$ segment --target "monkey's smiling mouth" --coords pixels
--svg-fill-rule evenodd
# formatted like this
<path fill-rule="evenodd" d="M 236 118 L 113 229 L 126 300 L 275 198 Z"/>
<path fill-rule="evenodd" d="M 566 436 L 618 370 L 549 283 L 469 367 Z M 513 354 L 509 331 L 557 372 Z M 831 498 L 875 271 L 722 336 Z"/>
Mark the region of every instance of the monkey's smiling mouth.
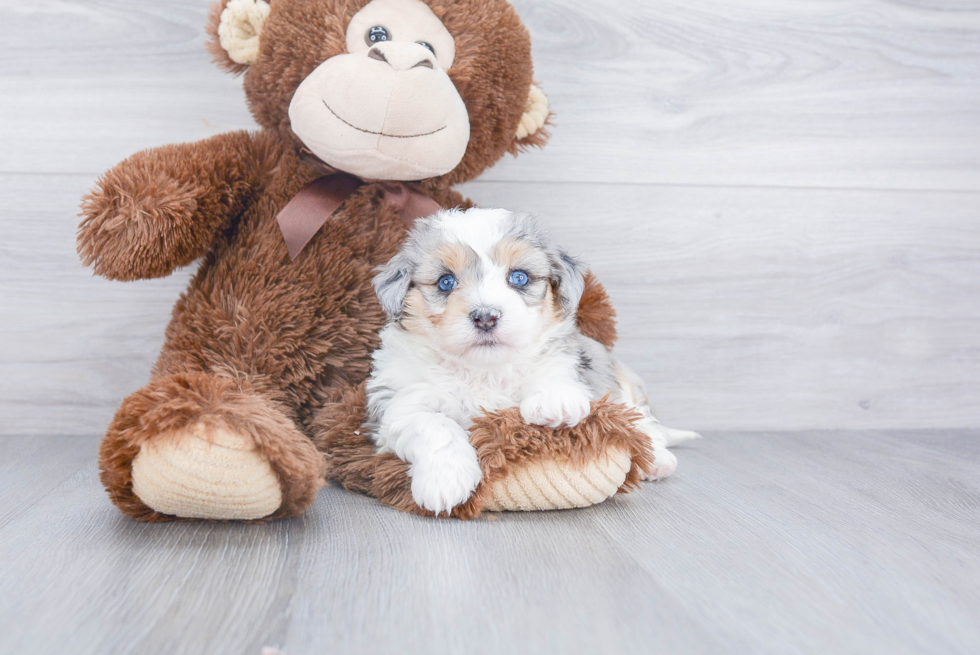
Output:
<path fill-rule="evenodd" d="M 324 106 L 339 120 L 348 126 L 358 131 L 369 134 L 393 138 L 407 139 L 428 136 L 439 132 L 447 128 L 445 125 L 437 129 L 430 132 L 412 135 L 397 135 L 374 131 L 364 129 L 352 124 L 337 114 L 324 99 L 323 102 Z"/>

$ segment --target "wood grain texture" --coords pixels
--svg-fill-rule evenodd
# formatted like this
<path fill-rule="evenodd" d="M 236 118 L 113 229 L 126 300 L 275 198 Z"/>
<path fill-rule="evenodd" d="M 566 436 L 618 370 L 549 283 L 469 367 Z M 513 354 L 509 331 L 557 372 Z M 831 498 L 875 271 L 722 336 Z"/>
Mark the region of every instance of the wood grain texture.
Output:
<path fill-rule="evenodd" d="M 592 263 L 618 303 L 623 337 L 620 353 L 649 380 L 664 420 L 701 429 L 980 427 L 980 334 L 977 154 L 980 150 L 980 8 L 967 3 L 807 2 L 616 2 L 601 7 L 583 0 L 515 3 L 533 32 L 539 76 L 560 116 L 548 149 L 505 161 L 466 191 L 483 203 L 536 210 L 559 238 Z M 163 0 L 150 4 L 111 0 L 0 2 L 0 144 L 0 418 L 0 434 L 83 434 L 101 431 L 121 399 L 146 381 L 172 305 L 191 273 L 128 286 L 94 279 L 78 265 L 73 244 L 78 200 L 103 170 L 141 148 L 252 126 L 239 83 L 209 64 L 203 48 L 204 0 Z"/>
<path fill-rule="evenodd" d="M 980 426 L 980 4 L 957 1 L 666 1 L 515 0 L 534 38 L 538 77 L 559 116 L 548 149 L 506 161 L 464 190 L 482 203 L 532 210 L 607 283 L 620 313 L 621 356 L 645 376 L 664 420 L 708 432 L 708 438 L 680 450 L 677 476 L 594 508 L 460 523 L 411 518 L 335 488 L 325 488 L 305 519 L 260 526 L 133 523 L 111 507 L 95 474 L 96 439 L 123 397 L 145 383 L 171 310 L 192 270 L 158 281 L 121 284 L 94 278 L 79 265 L 74 248 L 78 201 L 100 172 L 139 149 L 253 126 L 238 82 L 209 65 L 202 45 L 206 1 L 0 0 L 0 390 L 0 653 L 258 654 L 265 644 L 301 653 L 425 652 L 430 653 L 566 652 L 961 654 L 980 652 L 980 432 L 892 430 Z M 884 428 L 878 432 L 723 433 L 716 430 L 820 428 Z"/>
<path fill-rule="evenodd" d="M 91 176 L 0 176 L 0 220 L 4 233 L 0 249 L 0 412 L 0 433 L 78 433 L 103 431 L 122 398 L 149 381 L 149 371 L 159 351 L 174 302 L 189 280 L 190 271 L 182 271 L 167 279 L 127 284 L 115 283 L 96 277 L 81 267 L 74 247 L 79 199 L 92 182 Z"/>
<path fill-rule="evenodd" d="M 0 4 L 0 37 L 6 45 L 0 53 L 0 99 L 0 171 L 41 173 L 60 172 L 97 174 L 139 150 L 168 143 L 197 140 L 230 130 L 255 127 L 246 106 L 240 80 L 224 74 L 211 64 L 204 48 L 204 29 L 209 4 L 208 0 L 164 0 L 147 4 L 120 0 L 40 0 L 28 3 L 6 0 Z"/>
<path fill-rule="evenodd" d="M 544 152 L 504 162 L 485 179 L 763 185 L 860 188 L 979 189 L 980 176 L 980 6 L 970 2 L 894 2 L 886 0 L 790 1 L 706 0 L 695 5 L 679 0 L 619 0 L 598 5 L 592 0 L 515 1 L 534 38 L 536 71 L 558 117 L 553 141 Z M 13 0 L 0 4 L 0 98 L 0 172 L 99 172 L 140 148 L 195 139 L 251 124 L 238 83 L 211 66 L 202 46 L 206 0 L 168 0 L 144 4 L 112 0 Z"/>
<path fill-rule="evenodd" d="M 617 353 L 646 379 L 663 421 L 694 429 L 749 429 L 974 427 L 980 424 L 980 283 L 980 221 L 969 220 L 980 200 L 979 194 L 680 187 L 671 186 L 474 183 L 463 189 L 482 203 L 532 211 L 573 252 L 590 264 L 610 290 L 619 313 L 621 340 Z M 122 398 L 146 383 L 173 305 L 192 272 L 186 270 L 164 280 L 120 284 L 96 278 L 78 264 L 74 248 L 76 202 L 92 180 L 87 176 L 7 176 L 0 176 L 0 222 L 6 234 L 0 248 L 0 396 L 1 434 L 83 434 L 103 431 Z"/>
<path fill-rule="evenodd" d="M 4 500 L 0 524 L 0 652 L 43 654 L 134 653 L 258 655 L 263 645 L 278 646 L 288 653 L 569 653 L 628 652 L 712 653 L 969 654 L 980 650 L 980 432 L 897 432 L 717 434 L 677 451 L 682 465 L 674 478 L 586 510 L 505 516 L 466 523 L 408 516 L 335 488 L 325 488 L 306 518 L 261 526 L 201 523 L 150 525 L 133 522 L 112 509 L 96 479 L 93 437 L 0 437 L 0 499 Z M 62 464 L 48 467 L 51 452 L 62 454 Z M 32 472 L 14 480 L 7 470 Z"/>
<path fill-rule="evenodd" d="M 627 0 L 598 4 L 589 0 L 515 1 L 533 33 L 537 73 L 557 115 L 555 138 L 541 157 L 496 170 L 489 179 L 693 184 L 908 189 L 979 189 L 980 180 L 980 4 L 948 1 L 833 0 L 824 2 L 737 0 Z"/>
<path fill-rule="evenodd" d="M 480 203 L 532 211 L 575 254 L 587 261 L 610 292 L 619 316 L 621 339 L 616 353 L 643 376 L 664 422 L 701 429 L 749 429 L 974 427 L 980 424 L 980 224 L 980 194 L 623 185 L 472 183 L 465 190 Z"/>

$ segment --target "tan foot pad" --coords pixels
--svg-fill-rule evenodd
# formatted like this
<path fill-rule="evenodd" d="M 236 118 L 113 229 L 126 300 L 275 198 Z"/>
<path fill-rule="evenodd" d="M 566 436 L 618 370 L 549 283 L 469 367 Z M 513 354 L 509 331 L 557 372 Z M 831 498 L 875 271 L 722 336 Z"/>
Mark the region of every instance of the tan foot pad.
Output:
<path fill-rule="evenodd" d="M 625 481 L 631 466 L 631 456 L 625 449 L 609 450 L 608 459 L 591 462 L 580 468 L 552 460 L 511 469 L 510 474 L 493 486 L 492 497 L 485 505 L 487 511 L 526 511 L 564 509 L 590 506 L 599 503 L 616 494 Z"/>
<path fill-rule="evenodd" d="M 165 514 L 186 518 L 225 520 L 246 520 L 263 518 L 275 512 L 282 503 L 280 484 L 267 459 L 257 451 L 252 442 L 236 434 L 214 429 L 209 440 L 200 426 L 193 426 L 187 433 L 159 438 L 144 444 L 132 464 L 133 491 L 149 508 Z"/>

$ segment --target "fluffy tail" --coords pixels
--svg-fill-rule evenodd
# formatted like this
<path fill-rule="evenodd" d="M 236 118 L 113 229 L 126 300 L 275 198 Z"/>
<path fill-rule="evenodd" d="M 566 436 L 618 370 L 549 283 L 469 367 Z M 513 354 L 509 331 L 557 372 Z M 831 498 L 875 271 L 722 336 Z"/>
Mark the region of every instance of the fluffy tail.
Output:
<path fill-rule="evenodd" d="M 669 428 L 661 425 L 661 429 L 666 433 L 666 445 L 670 447 L 690 440 L 702 438 L 702 435 L 696 432 L 685 430 Z"/>
<path fill-rule="evenodd" d="M 636 424 L 637 429 L 649 435 L 653 441 L 654 447 L 670 447 L 694 439 L 702 438 L 700 434 L 692 431 L 669 428 L 661 424 L 651 411 L 643 382 L 635 373 L 620 362 L 617 362 L 617 377 L 620 387 L 623 400 L 628 404 L 633 406 L 641 413 L 642 417 Z"/>

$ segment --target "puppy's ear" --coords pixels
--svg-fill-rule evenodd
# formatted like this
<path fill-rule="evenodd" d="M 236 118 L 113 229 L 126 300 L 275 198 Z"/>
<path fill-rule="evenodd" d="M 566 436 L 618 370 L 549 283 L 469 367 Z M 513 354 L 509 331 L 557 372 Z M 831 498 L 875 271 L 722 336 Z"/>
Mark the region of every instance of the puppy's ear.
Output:
<path fill-rule="evenodd" d="M 405 299 L 411 284 L 412 266 L 408 258 L 403 253 L 399 253 L 388 264 L 381 268 L 373 280 L 374 289 L 382 307 L 390 321 L 397 321 L 401 315 Z"/>
<path fill-rule="evenodd" d="M 556 296 L 559 300 L 565 313 L 570 316 L 576 313 L 585 288 L 585 279 L 583 267 L 580 262 L 563 250 L 559 250 L 552 256 L 552 281 Z"/>

